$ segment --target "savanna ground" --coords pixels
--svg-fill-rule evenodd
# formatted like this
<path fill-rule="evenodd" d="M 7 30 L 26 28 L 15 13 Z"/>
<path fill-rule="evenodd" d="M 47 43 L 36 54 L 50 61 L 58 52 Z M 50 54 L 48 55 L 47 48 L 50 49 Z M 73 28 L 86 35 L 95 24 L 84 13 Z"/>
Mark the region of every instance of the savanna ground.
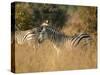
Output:
<path fill-rule="evenodd" d="M 15 42 L 15 72 L 35 72 L 48 71 L 52 71 L 69 70 L 74 70 L 85 69 L 89 69 L 96 68 L 97 66 L 97 30 L 95 29 L 96 25 L 96 7 L 78 7 L 77 9 L 73 9 L 74 7 L 74 6 L 67 8 L 67 15 L 69 15 L 69 16 L 65 22 L 63 26 L 60 30 L 60 31 L 65 33 L 67 35 L 72 35 L 83 32 L 88 32 L 90 35 L 92 39 L 89 46 L 83 47 L 80 45 L 81 46 L 72 50 L 64 48 L 63 46 L 59 48 L 61 49 L 60 52 L 59 56 L 57 56 L 56 50 L 54 48 L 51 41 L 47 40 L 38 46 L 36 46 L 38 45 L 34 42 L 31 43 L 37 47 L 35 48 L 34 49 L 32 45 L 29 46 L 27 43 L 25 43 L 22 45 L 20 45 Z M 14 51 L 13 44 L 12 45 L 12 51 Z M 67 45 L 66 46 L 67 48 Z"/>

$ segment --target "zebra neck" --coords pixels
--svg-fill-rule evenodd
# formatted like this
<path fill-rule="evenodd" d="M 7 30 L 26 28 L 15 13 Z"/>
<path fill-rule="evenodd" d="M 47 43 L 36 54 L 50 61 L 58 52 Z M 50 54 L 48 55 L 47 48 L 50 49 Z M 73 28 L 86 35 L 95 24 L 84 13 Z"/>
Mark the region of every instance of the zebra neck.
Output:
<path fill-rule="evenodd" d="M 49 40 L 55 43 L 63 43 L 65 40 L 66 36 L 62 34 L 57 34 L 59 35 L 50 35 L 48 36 Z"/>
<path fill-rule="evenodd" d="M 55 43 L 60 43 L 64 42 L 64 41 L 66 37 L 66 35 L 65 34 L 58 31 L 54 28 L 50 27 L 47 27 L 46 30 L 48 37 L 49 40 Z"/>

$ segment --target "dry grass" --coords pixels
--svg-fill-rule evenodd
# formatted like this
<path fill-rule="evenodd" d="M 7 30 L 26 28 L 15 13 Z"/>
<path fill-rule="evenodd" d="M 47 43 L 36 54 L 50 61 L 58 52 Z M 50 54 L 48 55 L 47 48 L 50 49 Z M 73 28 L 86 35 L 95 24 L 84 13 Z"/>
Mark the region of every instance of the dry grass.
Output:
<path fill-rule="evenodd" d="M 14 72 L 31 72 L 46 71 L 53 71 L 64 70 L 68 70 L 85 69 L 96 68 L 97 66 L 97 59 L 96 55 L 97 57 L 96 51 L 97 53 L 96 45 L 96 41 L 95 36 L 91 42 L 91 46 L 89 47 L 85 47 L 83 48 L 79 47 L 72 50 L 66 49 L 63 47 L 62 48 L 60 51 L 59 57 L 58 55 L 57 57 L 56 51 L 53 47 L 51 42 L 49 41 L 48 40 L 43 43 L 36 48 L 38 49 L 35 49 L 31 46 L 26 45 L 28 44 L 18 45 L 16 42 L 15 47 L 15 63 L 16 71 Z"/>

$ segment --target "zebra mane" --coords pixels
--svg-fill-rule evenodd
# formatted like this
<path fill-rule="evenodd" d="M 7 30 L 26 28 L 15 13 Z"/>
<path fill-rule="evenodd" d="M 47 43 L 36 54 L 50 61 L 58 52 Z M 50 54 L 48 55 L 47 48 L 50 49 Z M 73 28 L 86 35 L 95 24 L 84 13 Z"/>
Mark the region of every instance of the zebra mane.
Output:
<path fill-rule="evenodd" d="M 64 42 L 64 39 L 66 36 L 64 33 L 60 32 L 53 27 L 48 26 L 47 25 L 46 30 L 48 37 L 50 40 L 58 43 L 58 42 L 61 43 L 59 42 Z"/>

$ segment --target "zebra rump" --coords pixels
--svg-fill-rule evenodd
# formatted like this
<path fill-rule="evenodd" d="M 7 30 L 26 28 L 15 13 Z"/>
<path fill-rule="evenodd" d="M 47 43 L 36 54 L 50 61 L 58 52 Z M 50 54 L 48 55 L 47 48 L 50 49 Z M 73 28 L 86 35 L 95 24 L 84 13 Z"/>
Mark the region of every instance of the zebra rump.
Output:
<path fill-rule="evenodd" d="M 20 45 L 24 44 L 25 42 L 28 42 L 28 40 L 30 40 L 35 38 L 35 31 L 37 30 L 34 28 L 33 29 L 25 30 L 25 31 L 15 31 L 15 32 L 12 32 L 11 37 L 13 38 L 11 39 L 11 43 L 13 43 L 15 41 Z M 29 33 L 32 33 L 31 35 L 28 35 Z M 28 35 L 28 36 L 27 35 Z"/>
<path fill-rule="evenodd" d="M 73 46 L 77 46 L 80 42 L 81 41 L 84 39 L 87 43 L 89 39 L 90 41 L 90 37 L 91 38 L 89 34 L 83 33 L 82 33 L 78 35 L 73 39 L 72 40 L 72 44 Z"/>

